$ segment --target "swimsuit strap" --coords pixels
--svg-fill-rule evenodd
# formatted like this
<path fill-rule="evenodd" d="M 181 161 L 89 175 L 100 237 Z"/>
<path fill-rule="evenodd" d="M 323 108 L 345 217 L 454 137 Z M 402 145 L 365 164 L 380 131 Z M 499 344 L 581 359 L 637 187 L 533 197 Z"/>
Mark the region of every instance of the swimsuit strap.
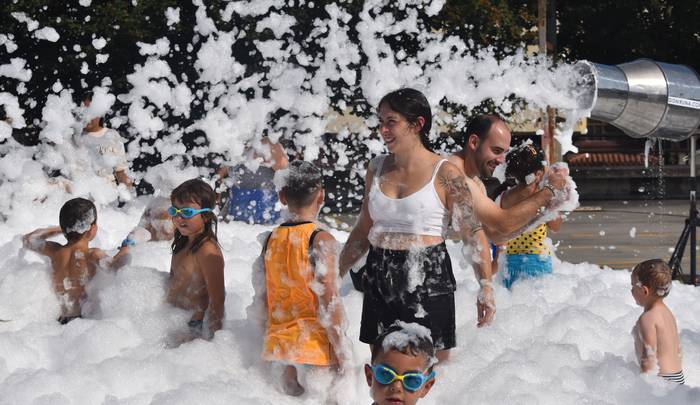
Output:
<path fill-rule="evenodd" d="M 433 171 L 430 182 L 433 183 L 436 177 L 441 166 L 447 159 L 441 159 L 435 166 L 433 170 Z"/>
<path fill-rule="evenodd" d="M 383 166 L 385 160 L 388 155 L 383 155 L 378 159 L 377 164 L 377 169 L 374 176 L 373 181 L 374 185 L 375 183 L 378 188 L 379 186 L 379 180 Z"/>

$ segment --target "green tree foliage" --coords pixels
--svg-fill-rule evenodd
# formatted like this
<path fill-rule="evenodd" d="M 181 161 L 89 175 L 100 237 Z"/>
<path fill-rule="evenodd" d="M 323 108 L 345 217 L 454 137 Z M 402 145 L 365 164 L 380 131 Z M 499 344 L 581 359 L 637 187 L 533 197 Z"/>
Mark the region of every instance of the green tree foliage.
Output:
<path fill-rule="evenodd" d="M 700 66 L 700 9 L 700 2 L 695 0 L 599 0 L 590 2 L 576 1 L 558 1 L 557 6 L 557 17 L 559 24 L 558 41 L 560 49 L 571 59 L 586 59 L 601 63 L 616 64 L 640 58 L 649 58 L 665 62 L 689 65 L 698 70 Z"/>

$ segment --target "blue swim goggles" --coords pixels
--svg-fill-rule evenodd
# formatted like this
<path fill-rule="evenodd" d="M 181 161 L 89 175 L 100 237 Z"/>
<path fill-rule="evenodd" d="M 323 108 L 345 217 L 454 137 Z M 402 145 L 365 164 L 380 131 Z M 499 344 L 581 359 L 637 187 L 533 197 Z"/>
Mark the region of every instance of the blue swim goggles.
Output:
<path fill-rule="evenodd" d="M 201 213 L 206 212 L 210 212 L 213 210 L 209 208 L 198 209 L 186 207 L 184 208 L 179 208 L 172 206 L 167 209 L 168 215 L 172 217 L 180 216 L 180 217 L 185 219 L 189 219 Z"/>
<path fill-rule="evenodd" d="M 372 368 L 374 378 L 379 384 L 384 385 L 392 384 L 395 380 L 400 380 L 405 389 L 410 392 L 414 392 L 420 389 L 426 382 L 435 377 L 435 371 L 431 371 L 428 375 L 418 372 L 410 372 L 400 375 L 396 373 L 393 369 L 383 364 L 377 364 L 370 367 Z"/>

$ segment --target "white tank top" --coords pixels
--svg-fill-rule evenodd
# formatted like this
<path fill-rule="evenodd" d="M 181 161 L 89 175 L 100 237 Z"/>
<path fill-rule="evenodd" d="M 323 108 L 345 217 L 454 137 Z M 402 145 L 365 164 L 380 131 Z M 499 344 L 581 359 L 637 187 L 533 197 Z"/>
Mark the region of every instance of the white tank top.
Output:
<path fill-rule="evenodd" d="M 444 237 L 449 223 L 448 212 L 441 200 L 434 186 L 434 181 L 440 167 L 447 159 L 439 160 L 434 169 L 430 181 L 417 191 L 404 198 L 389 198 L 380 190 L 380 178 L 384 161 L 387 155 L 381 157 L 370 189 L 368 210 L 373 221 L 371 233 L 402 233 L 420 235 Z"/>

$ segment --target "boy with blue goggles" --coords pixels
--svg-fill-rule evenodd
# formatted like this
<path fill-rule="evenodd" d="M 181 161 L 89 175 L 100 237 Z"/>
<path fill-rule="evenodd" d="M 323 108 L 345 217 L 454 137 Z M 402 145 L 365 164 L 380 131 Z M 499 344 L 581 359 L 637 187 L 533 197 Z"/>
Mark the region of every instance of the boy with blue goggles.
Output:
<path fill-rule="evenodd" d="M 436 361 L 434 348 L 429 329 L 415 323 L 406 323 L 398 321 L 378 336 L 372 348 L 371 365 L 365 365 L 365 373 L 374 405 L 382 405 L 400 402 L 406 405 L 413 405 L 421 398 L 426 396 L 435 382 L 436 372 L 432 369 Z"/>

